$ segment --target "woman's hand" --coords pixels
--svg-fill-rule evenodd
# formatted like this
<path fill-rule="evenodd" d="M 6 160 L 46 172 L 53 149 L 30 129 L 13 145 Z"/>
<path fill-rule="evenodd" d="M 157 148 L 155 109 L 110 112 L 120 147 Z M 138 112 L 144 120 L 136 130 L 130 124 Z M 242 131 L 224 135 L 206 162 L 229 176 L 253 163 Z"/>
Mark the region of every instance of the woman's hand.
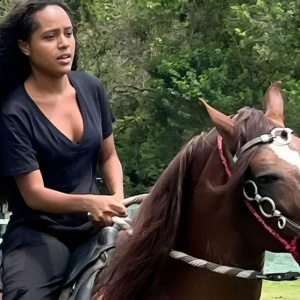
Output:
<path fill-rule="evenodd" d="M 104 298 L 103 289 L 101 288 L 99 292 L 98 292 L 92 296 L 91 300 L 103 300 Z"/>
<path fill-rule="evenodd" d="M 124 199 L 124 194 L 120 194 L 122 193 L 118 194 L 117 193 L 113 195 L 114 198 L 120 202 L 122 202 Z"/>
<path fill-rule="evenodd" d="M 122 204 L 120 200 L 115 198 L 115 196 L 97 195 L 89 195 L 91 196 L 87 204 L 87 208 L 91 215 L 90 218 L 94 227 L 98 229 L 108 226 L 112 226 L 113 224 L 112 217 L 116 216 L 121 217 L 127 217 L 126 207 Z"/>

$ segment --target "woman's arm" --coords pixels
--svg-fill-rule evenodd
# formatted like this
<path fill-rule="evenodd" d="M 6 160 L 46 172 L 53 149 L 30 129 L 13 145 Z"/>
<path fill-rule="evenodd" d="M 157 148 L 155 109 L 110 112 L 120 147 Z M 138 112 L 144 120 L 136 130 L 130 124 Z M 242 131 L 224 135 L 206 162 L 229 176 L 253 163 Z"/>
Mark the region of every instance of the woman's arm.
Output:
<path fill-rule="evenodd" d="M 40 170 L 36 170 L 29 173 L 22 174 L 15 176 L 16 182 L 22 196 L 29 207 L 36 210 L 43 211 L 50 213 L 74 213 L 87 212 L 88 210 L 89 203 L 88 203 L 91 199 L 90 195 L 79 195 L 67 194 L 56 191 L 51 189 L 45 188 L 42 176 Z"/>
<path fill-rule="evenodd" d="M 102 178 L 107 189 L 110 195 L 114 195 L 114 197 L 120 201 L 124 199 L 123 180 L 123 173 L 122 166 L 118 157 L 115 147 L 114 138 L 112 133 L 110 136 L 103 140 L 103 143 L 99 154 L 98 165 Z"/>
<path fill-rule="evenodd" d="M 94 220 L 107 225 L 112 225 L 111 216 L 124 216 L 126 213 L 125 207 L 113 196 L 103 196 L 90 194 L 84 195 L 66 194 L 51 189 L 45 188 L 41 173 L 39 170 L 31 172 L 15 176 L 16 182 L 21 193 L 25 201 L 29 207 L 35 210 L 51 213 L 64 214 L 68 214 L 86 212 L 91 212 Z"/>

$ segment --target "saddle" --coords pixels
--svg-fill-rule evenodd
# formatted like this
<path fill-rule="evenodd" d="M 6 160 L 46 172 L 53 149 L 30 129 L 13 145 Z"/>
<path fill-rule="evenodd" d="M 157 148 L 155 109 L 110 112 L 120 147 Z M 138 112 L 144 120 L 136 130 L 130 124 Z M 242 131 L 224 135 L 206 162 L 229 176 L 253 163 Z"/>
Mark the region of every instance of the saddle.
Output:
<path fill-rule="evenodd" d="M 105 269 L 111 261 L 112 254 L 115 249 L 116 243 L 120 229 L 116 224 L 112 227 L 107 227 L 101 230 L 98 234 L 76 249 L 72 254 L 69 261 L 62 287 L 62 291 L 58 300 L 90 300 L 91 296 L 92 296 L 96 278 L 100 281 Z M 128 216 L 132 221 L 139 208 L 139 204 L 133 204 L 127 208 Z"/>
<path fill-rule="evenodd" d="M 69 262 L 65 275 L 62 292 L 58 300 L 87 300 L 91 298 L 95 280 L 102 272 L 110 262 L 111 255 L 115 248 L 116 241 L 118 236 L 118 231 L 112 227 L 107 227 L 103 229 L 95 236 L 75 250 L 71 256 Z"/>

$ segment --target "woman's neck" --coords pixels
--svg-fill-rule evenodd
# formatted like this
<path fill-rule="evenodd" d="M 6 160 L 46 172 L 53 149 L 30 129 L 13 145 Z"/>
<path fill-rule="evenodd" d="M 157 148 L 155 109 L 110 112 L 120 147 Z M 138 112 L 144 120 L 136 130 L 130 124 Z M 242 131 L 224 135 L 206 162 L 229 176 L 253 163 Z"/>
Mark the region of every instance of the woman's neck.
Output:
<path fill-rule="evenodd" d="M 57 94 L 55 95 L 63 94 L 66 90 L 67 88 L 70 84 L 67 74 L 62 76 L 54 76 L 50 74 L 46 74 L 41 72 L 37 70 L 33 70 L 32 73 L 26 81 L 26 85 L 30 86 L 36 90 L 39 94 L 49 95 L 50 94 Z"/>

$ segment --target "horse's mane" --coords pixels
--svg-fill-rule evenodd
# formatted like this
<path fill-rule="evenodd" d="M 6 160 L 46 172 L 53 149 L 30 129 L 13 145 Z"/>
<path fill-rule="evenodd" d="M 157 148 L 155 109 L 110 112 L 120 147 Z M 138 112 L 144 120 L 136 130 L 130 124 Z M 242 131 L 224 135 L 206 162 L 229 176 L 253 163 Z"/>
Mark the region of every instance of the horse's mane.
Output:
<path fill-rule="evenodd" d="M 197 166 L 200 176 L 208 159 L 216 145 L 216 134 L 206 135 L 202 133 L 186 144 L 165 170 L 142 204 L 132 225 L 133 229 L 133 235 L 119 244 L 114 254 L 114 258 L 109 267 L 104 281 L 105 291 L 104 300 L 134 300 L 141 299 L 143 294 L 153 287 L 164 264 L 179 235 L 183 206 L 187 208 L 190 196 L 185 188 L 190 181 L 189 172 L 195 158 L 197 158 Z M 275 126 L 265 117 L 262 112 L 248 108 L 240 111 L 235 119 L 237 135 L 241 147 L 247 141 L 264 133 Z M 253 147 L 237 164 L 237 171 L 232 178 L 240 179 L 257 147 Z"/>

